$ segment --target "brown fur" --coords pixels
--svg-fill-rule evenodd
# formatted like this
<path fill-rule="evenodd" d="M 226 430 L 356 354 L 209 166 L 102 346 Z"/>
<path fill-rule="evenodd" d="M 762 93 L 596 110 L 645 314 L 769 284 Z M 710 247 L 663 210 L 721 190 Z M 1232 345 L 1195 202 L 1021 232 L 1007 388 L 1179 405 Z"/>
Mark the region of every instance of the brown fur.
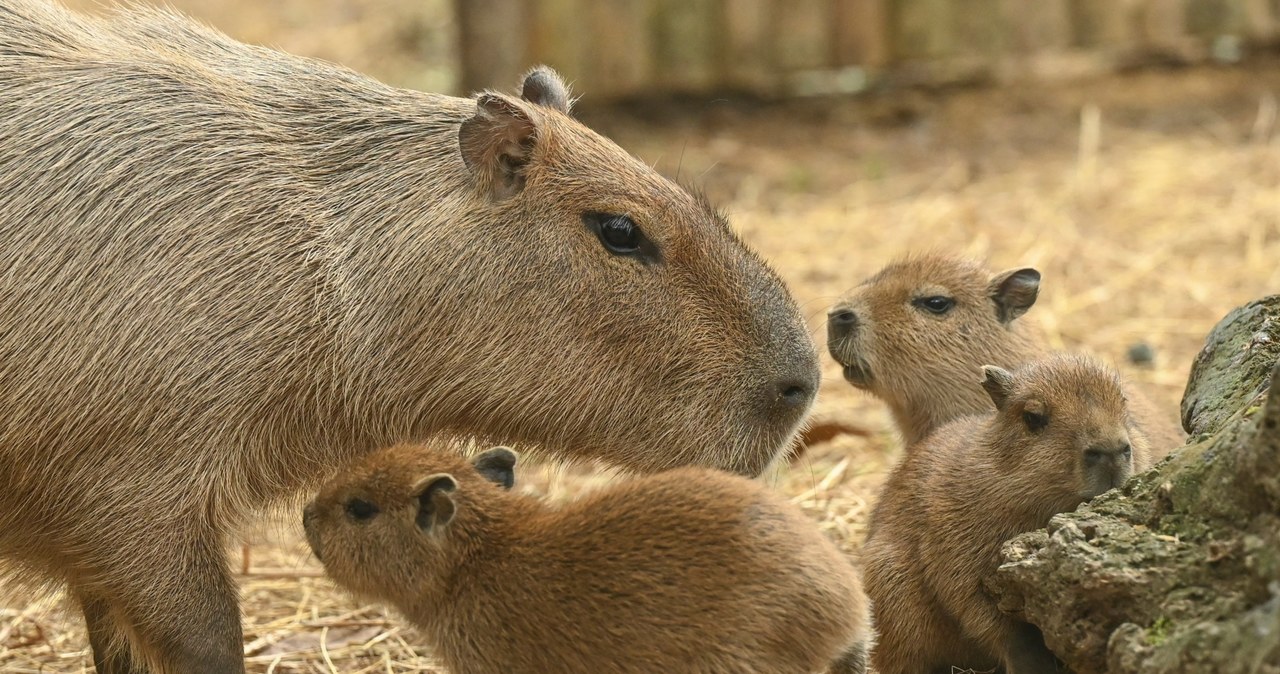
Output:
<path fill-rule="evenodd" d="M 889 477 L 874 511 L 864 552 L 865 579 L 881 638 L 871 660 L 882 674 L 924 674 L 952 666 L 985 670 L 1001 663 L 1010 674 L 1052 672 L 1053 661 L 1035 629 L 1000 611 L 981 585 L 998 565 L 1001 544 L 1018 533 L 1044 527 L 1053 514 L 1067 511 L 1151 465 L 1150 442 L 1129 416 L 1120 379 L 1113 370 L 1080 356 L 1054 355 L 1018 368 L 1012 375 L 996 367 L 987 368 L 988 409 L 996 401 L 997 411 L 962 417 L 944 425 L 912 449 Z M 1047 414 L 1047 425 L 1034 431 L 1024 416 L 1028 411 Z M 1131 449 L 1127 455 L 1118 449 L 1127 444 Z M 1102 452 L 1090 460 L 1088 451 Z"/>
<path fill-rule="evenodd" d="M 807 674 L 833 665 L 839 674 L 864 671 L 870 632 L 867 602 L 850 561 L 796 508 L 758 482 L 707 469 L 685 468 L 611 485 L 557 509 L 531 496 L 506 491 L 456 455 L 403 445 L 375 455 L 327 485 L 303 515 L 308 538 L 332 579 L 360 596 L 392 604 L 423 630 L 454 674 L 628 673 Z M 358 522 L 347 511 L 354 498 L 377 505 L 378 515 Z M 500 447 L 481 456 L 479 465 L 506 451 Z"/>
<path fill-rule="evenodd" d="M 828 316 L 828 351 L 843 366 L 847 381 L 885 401 L 907 446 L 914 445 L 939 426 L 962 415 L 985 412 L 991 403 L 974 379 L 984 363 L 1010 369 L 1048 354 L 1048 348 L 1016 319 L 1032 307 L 1038 295 L 1040 274 L 1032 268 L 1022 268 L 993 273 L 971 261 L 944 255 L 926 255 L 895 261 L 860 285 L 831 309 Z M 1185 443 L 1185 436 L 1173 411 L 1161 412 L 1139 391 L 1126 383 L 1126 392 L 1135 415 L 1162 455 Z M 951 298 L 955 306 L 942 315 L 931 313 L 920 303 L 930 297 Z"/>
<path fill-rule="evenodd" d="M 520 98 L 490 92 L 469 100 L 395 89 L 335 66 L 242 44 L 169 12 L 137 9 L 100 19 L 83 17 L 39 0 L 0 0 L 0 556 L 9 561 L 9 578 L 68 584 L 85 611 L 100 672 L 242 672 L 237 596 L 223 553 L 227 537 L 247 515 L 320 483 L 329 470 L 376 448 L 445 434 L 497 436 L 563 457 L 597 458 L 643 472 L 694 463 L 757 475 L 786 448 L 811 401 L 818 377 L 816 354 L 793 301 L 780 281 L 712 209 L 567 115 L 569 96 L 555 73 L 535 69 Z M 608 252 L 588 215 L 628 215 L 644 235 L 645 255 Z"/>

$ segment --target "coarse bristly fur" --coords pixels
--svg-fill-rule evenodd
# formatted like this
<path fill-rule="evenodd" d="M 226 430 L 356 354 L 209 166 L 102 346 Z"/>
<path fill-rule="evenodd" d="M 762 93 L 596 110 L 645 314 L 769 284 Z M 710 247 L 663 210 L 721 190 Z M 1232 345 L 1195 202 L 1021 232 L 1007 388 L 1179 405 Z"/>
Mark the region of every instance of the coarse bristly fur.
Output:
<path fill-rule="evenodd" d="M 983 671 L 1001 664 L 1009 674 L 1054 672 L 1056 664 L 1036 629 L 999 610 L 982 585 L 999 564 L 1001 543 L 1019 533 L 1045 527 L 1053 514 L 1069 511 L 1151 465 L 1150 442 L 1130 417 L 1120 378 L 1113 370 L 1085 357 L 1055 354 L 1008 372 L 988 365 L 982 386 L 996 411 L 961 417 L 944 425 L 910 450 L 891 474 L 874 509 L 863 554 L 866 587 L 873 604 L 879 641 L 871 660 L 881 674 L 925 674 L 953 667 Z"/>
<path fill-rule="evenodd" d="M 988 364 L 1010 369 L 1049 353 L 1039 337 L 1016 320 L 1035 305 L 1042 275 L 1028 266 L 994 273 L 971 261 L 948 255 L 929 254 L 910 257 L 889 264 L 841 299 L 828 313 L 828 352 L 843 366 L 846 379 L 855 386 L 885 401 L 908 448 L 943 424 L 960 416 L 986 411 L 990 400 L 976 382 L 982 366 Z M 1174 411 L 1160 412 L 1138 388 L 1125 383 L 1131 409 L 1161 457 L 1186 441 Z"/>
<path fill-rule="evenodd" d="M 864 672 L 871 636 L 867 601 L 852 563 L 797 508 L 759 482 L 709 469 L 683 468 L 613 484 L 560 507 L 508 489 L 516 456 L 503 447 L 484 452 L 472 464 L 454 454 L 423 447 L 401 446 L 377 453 L 326 485 L 303 514 L 308 540 L 333 581 L 363 597 L 391 604 L 425 632 L 452 674 L 642 674 L 795 674 Z"/>
<path fill-rule="evenodd" d="M 568 116 L 568 94 L 555 72 L 536 68 L 522 83 L 521 97 L 488 92 L 468 100 L 396 89 L 335 66 L 242 44 L 168 11 L 129 9 L 105 18 L 85 18 L 42 0 L 0 0 L 0 551 L 12 581 L 67 584 L 84 611 L 99 672 L 240 672 L 244 669 L 236 592 L 225 558 L 226 537 L 247 515 L 320 483 L 330 471 L 376 448 L 443 435 L 495 437 L 565 458 L 597 458 L 644 473 L 691 463 L 757 475 L 786 450 L 818 387 L 817 357 L 793 300 L 777 277 L 708 206 Z M 600 222 L 635 222 L 637 248 L 607 249 Z"/>

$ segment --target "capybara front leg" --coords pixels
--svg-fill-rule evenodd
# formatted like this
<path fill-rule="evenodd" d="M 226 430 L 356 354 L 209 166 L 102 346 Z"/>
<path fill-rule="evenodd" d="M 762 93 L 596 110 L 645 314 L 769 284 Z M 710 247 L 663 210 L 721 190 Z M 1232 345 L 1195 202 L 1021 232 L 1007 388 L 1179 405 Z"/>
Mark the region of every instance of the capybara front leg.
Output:
<path fill-rule="evenodd" d="M 155 549 L 169 553 L 157 559 L 138 560 L 132 591 L 120 604 L 135 639 L 135 644 L 154 674 L 244 674 L 243 645 L 237 588 L 229 573 L 225 553 L 217 543 L 221 538 L 213 533 L 184 545 L 157 545 Z"/>
<path fill-rule="evenodd" d="M 1030 624 L 1021 623 L 1010 640 L 1005 660 L 1005 667 L 1007 674 L 1054 674 L 1059 671 L 1059 664 L 1057 659 L 1048 649 L 1039 630 Z"/>
<path fill-rule="evenodd" d="M 127 637 L 111 614 L 111 607 L 105 600 L 86 591 L 76 590 L 76 595 L 86 622 L 86 627 L 91 648 L 94 667 L 98 674 L 145 674 L 145 669 L 135 661 Z"/>

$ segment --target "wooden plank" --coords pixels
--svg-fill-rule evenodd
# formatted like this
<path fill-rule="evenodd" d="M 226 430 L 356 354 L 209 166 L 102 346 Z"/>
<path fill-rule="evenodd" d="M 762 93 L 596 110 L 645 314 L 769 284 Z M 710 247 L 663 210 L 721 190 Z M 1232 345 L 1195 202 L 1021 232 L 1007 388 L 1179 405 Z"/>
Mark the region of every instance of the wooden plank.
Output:
<path fill-rule="evenodd" d="M 1073 45 L 1089 48 L 1110 48 L 1114 49 L 1131 47 L 1135 36 L 1133 2 L 1118 2 L 1114 0 L 1071 0 L 1067 6 L 1074 36 Z"/>
<path fill-rule="evenodd" d="M 773 11 L 773 0 L 723 0 L 722 9 L 723 44 L 721 70 L 725 74 L 728 85 L 760 93 L 770 93 L 776 90 L 780 82 L 775 65 L 771 30 Z"/>
<path fill-rule="evenodd" d="M 832 4 L 832 60 L 835 66 L 860 66 L 873 70 L 880 69 L 889 62 L 889 35 L 888 10 L 885 0 L 834 0 Z"/>
<path fill-rule="evenodd" d="M 892 0 L 890 16 L 892 43 L 892 55 L 895 60 L 932 60 L 952 54 L 952 36 L 951 32 L 952 14 L 949 0 Z"/>
<path fill-rule="evenodd" d="M 1275 40 L 1280 33 L 1280 27 L 1277 23 L 1276 5 L 1275 0 L 1241 0 L 1242 7 L 1241 11 L 1245 37 L 1254 42 L 1269 43 Z"/>
<path fill-rule="evenodd" d="M 653 0 L 591 0 L 588 4 L 590 58 L 586 64 L 583 91 L 590 97 L 612 97 L 643 94 L 647 91 L 653 76 L 653 47 L 650 30 Z"/>
<path fill-rule="evenodd" d="M 1000 51 L 992 56 L 992 69 L 997 80 L 1005 82 L 1043 79 L 1044 72 L 1063 69 L 1065 53 L 1071 48 L 1074 36 L 1068 0 L 1041 0 L 1032 4 L 1021 0 L 1000 0 L 998 7 L 1003 34 L 999 43 Z"/>
<path fill-rule="evenodd" d="M 1223 0 L 1187 0 L 1185 4 L 1185 30 L 1192 35 L 1203 38 L 1212 38 L 1232 32 L 1233 14 L 1231 4 Z M 1183 4 L 1179 3 L 1180 10 Z"/>
<path fill-rule="evenodd" d="M 587 77 L 586 59 L 590 29 L 588 17 L 583 6 L 583 0 L 530 0 L 526 3 L 532 7 L 532 15 L 527 28 L 529 32 L 529 53 L 531 62 L 547 64 L 559 71 L 566 80 L 582 82 Z"/>
<path fill-rule="evenodd" d="M 1012 56 L 1059 51 L 1071 47 L 1074 37 L 1070 0 L 1042 0 L 1032 3 L 1021 0 L 1001 0 L 1000 11 L 1003 18 L 1004 34 L 1003 51 Z"/>
<path fill-rule="evenodd" d="M 509 90 L 514 86 L 528 63 L 527 25 L 525 13 L 526 4 L 524 0 L 454 0 L 454 12 L 459 27 L 460 75 L 460 87 L 465 94 L 486 88 Z"/>
<path fill-rule="evenodd" d="M 950 7 L 952 12 L 951 31 L 952 50 L 954 54 L 977 58 L 982 61 L 994 60 L 999 54 L 1008 48 L 1009 37 L 1005 25 L 1001 0 L 951 0 Z M 1052 3 L 1043 1 L 1032 3 L 1032 10 L 1041 11 Z"/>
<path fill-rule="evenodd" d="M 831 66 L 830 26 L 831 8 L 828 0 L 803 0 L 795 3 L 784 0 L 775 0 L 774 11 L 775 66 L 786 72 L 827 68 Z"/>
<path fill-rule="evenodd" d="M 1280 36 L 1280 1 L 1274 0 L 1244 0 L 1244 36 L 1255 42 L 1270 43 Z"/>
<path fill-rule="evenodd" d="M 1191 58 L 1190 43 L 1187 38 L 1191 18 L 1189 14 L 1190 4 L 1183 0 L 1145 0 L 1142 6 L 1139 21 L 1141 39 L 1139 45 L 1149 52 L 1175 58 Z M 1219 15 L 1216 9 L 1209 14 L 1215 20 Z M 1221 0 L 1211 0 L 1213 4 L 1222 5 Z"/>
<path fill-rule="evenodd" d="M 675 91 L 707 91 L 720 84 L 721 14 L 718 0 L 656 0 L 652 17 L 655 75 L 662 86 Z"/>

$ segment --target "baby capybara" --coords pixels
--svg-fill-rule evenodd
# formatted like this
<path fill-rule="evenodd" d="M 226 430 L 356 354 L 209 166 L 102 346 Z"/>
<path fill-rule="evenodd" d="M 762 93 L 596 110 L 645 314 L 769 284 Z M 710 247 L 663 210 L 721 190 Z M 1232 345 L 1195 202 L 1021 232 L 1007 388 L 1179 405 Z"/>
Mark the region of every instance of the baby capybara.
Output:
<path fill-rule="evenodd" d="M 399 446 L 376 454 L 328 484 L 303 513 L 308 540 L 333 581 L 360 596 L 390 604 L 423 630 L 453 674 L 635 674 L 656 672 L 714 674 L 806 674 L 828 670 L 840 674 L 863 672 L 870 636 L 868 606 L 856 572 L 844 555 L 796 508 L 758 482 L 707 469 L 679 469 L 608 486 L 558 508 L 531 496 L 507 491 L 516 456 L 503 447 L 487 451 L 471 462 L 452 454 L 414 446 Z"/>
<path fill-rule="evenodd" d="M 987 364 L 1010 369 L 1050 353 L 1039 337 L 1018 319 L 1036 303 L 1042 274 L 1028 266 L 994 273 L 969 260 L 945 255 L 921 255 L 893 262 L 861 284 L 831 308 L 828 314 L 828 349 L 851 384 L 885 401 L 908 448 L 944 423 L 960 416 L 982 412 L 989 408 L 989 399 L 975 380 L 974 373 Z M 1125 384 L 1132 412 L 1150 438 L 1157 455 L 1161 456 L 1184 443 L 1185 435 L 1173 410 L 1163 414 L 1134 386 Z"/>
<path fill-rule="evenodd" d="M 89 18 L 42 0 L 0 0 L 0 561 L 0 586 L 66 586 L 84 612 L 96 667 L 101 673 L 238 674 L 245 668 L 237 591 L 224 551 L 244 520 L 317 487 L 329 471 L 379 447 L 443 436 L 495 436 L 564 457 L 601 460 L 645 473 L 693 464 L 758 475 L 788 447 L 818 387 L 817 355 L 795 304 L 776 274 L 741 242 L 716 210 L 572 118 L 567 89 L 550 69 L 533 69 L 514 96 L 493 91 L 462 99 L 393 88 L 340 67 L 240 43 L 169 11 L 133 7 Z"/>
<path fill-rule="evenodd" d="M 1149 441 L 1131 419 L 1120 379 L 1113 370 L 1081 356 L 1054 355 L 1009 372 L 994 366 L 986 367 L 982 386 L 995 406 L 994 412 L 962 417 L 944 425 L 912 448 L 890 475 L 874 511 L 863 553 L 867 591 L 873 602 L 879 642 L 871 660 L 881 674 L 925 674 L 950 668 L 986 670 L 1001 664 L 1009 674 L 1053 672 L 1056 664 L 1035 628 L 1001 612 L 982 587 L 1000 562 L 1000 544 L 1017 534 L 1046 526 L 1051 515 L 1071 510 L 1151 465 Z"/>

